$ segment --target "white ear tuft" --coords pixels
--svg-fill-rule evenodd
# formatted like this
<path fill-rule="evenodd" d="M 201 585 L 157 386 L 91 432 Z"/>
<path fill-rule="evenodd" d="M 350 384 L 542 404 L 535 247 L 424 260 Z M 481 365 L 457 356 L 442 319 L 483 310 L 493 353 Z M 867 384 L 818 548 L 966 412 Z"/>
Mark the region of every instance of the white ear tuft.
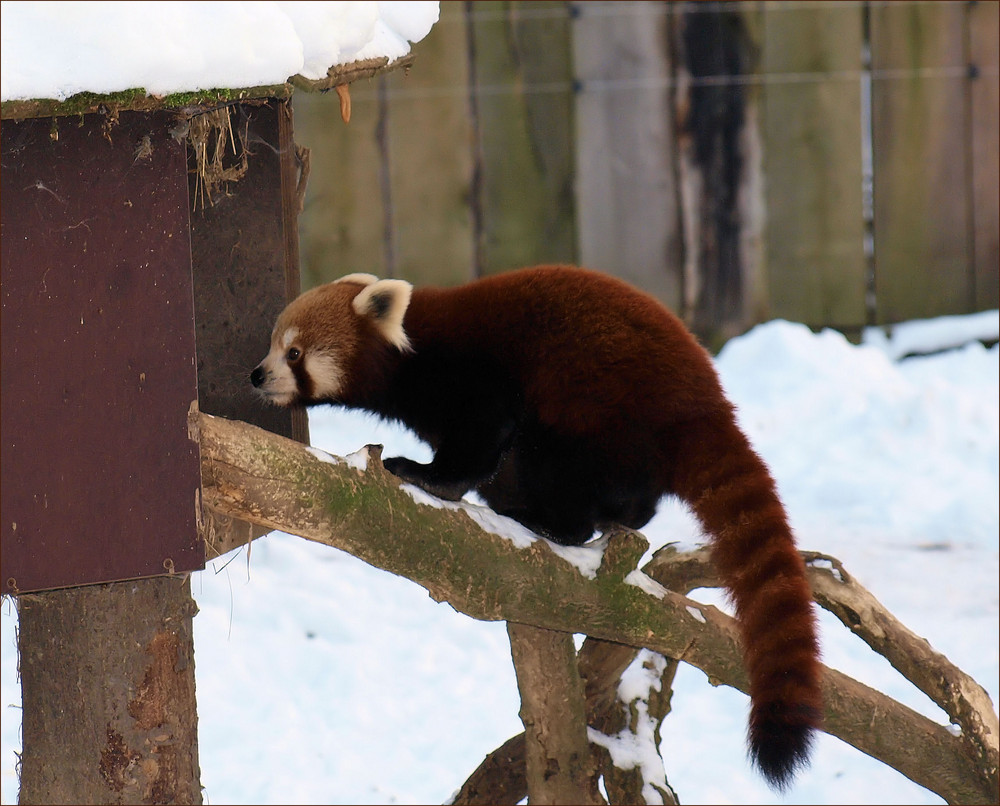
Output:
<path fill-rule="evenodd" d="M 379 278 L 374 275 L 365 273 L 353 273 L 344 276 L 334 281 L 336 283 L 349 282 L 356 283 L 367 286 L 372 284 L 378 282 Z"/>
<path fill-rule="evenodd" d="M 412 293 L 412 285 L 406 281 L 394 279 L 378 280 L 369 285 L 354 298 L 352 305 L 357 314 L 372 321 L 385 339 L 403 352 L 411 349 L 409 339 L 403 328 L 403 321 Z"/>

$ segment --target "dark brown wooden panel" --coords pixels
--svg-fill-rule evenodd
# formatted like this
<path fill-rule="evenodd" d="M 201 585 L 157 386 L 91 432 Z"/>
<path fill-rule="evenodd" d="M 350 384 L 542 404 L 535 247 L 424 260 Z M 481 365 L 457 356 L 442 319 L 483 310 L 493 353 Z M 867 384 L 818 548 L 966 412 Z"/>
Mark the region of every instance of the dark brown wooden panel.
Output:
<path fill-rule="evenodd" d="M 2 571 L 3 590 L 34 590 L 134 578 L 203 567 L 203 550 L 196 531 L 195 499 L 200 480 L 197 446 L 187 438 L 186 415 L 197 394 L 185 146 L 168 135 L 175 118 L 166 113 L 123 113 L 116 122 L 100 116 L 2 122 L 2 482 Z"/>
<path fill-rule="evenodd" d="M 247 151 L 247 169 L 241 178 L 213 194 L 212 203 L 203 206 L 196 185 L 197 170 L 192 149 L 189 153 L 190 189 L 194 210 L 191 215 L 191 255 L 194 273 L 198 355 L 199 406 L 204 412 L 233 419 L 240 419 L 279 434 L 308 442 L 308 428 L 304 411 L 292 412 L 265 404 L 251 387 L 248 375 L 268 351 L 271 329 L 280 311 L 299 290 L 297 217 L 297 170 L 292 137 L 291 108 L 289 103 L 275 100 L 263 105 L 238 104 L 230 108 L 230 124 L 236 140 L 235 152 L 228 150 L 225 165 L 236 164 L 243 149 Z"/>

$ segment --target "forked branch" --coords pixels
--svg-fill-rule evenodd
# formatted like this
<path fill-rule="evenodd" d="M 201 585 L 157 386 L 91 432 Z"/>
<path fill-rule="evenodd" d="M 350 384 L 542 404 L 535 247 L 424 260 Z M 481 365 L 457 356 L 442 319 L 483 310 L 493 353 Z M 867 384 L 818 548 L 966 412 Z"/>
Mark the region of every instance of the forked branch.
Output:
<path fill-rule="evenodd" d="M 535 540 L 522 547 L 515 540 L 486 531 L 473 519 L 485 515 L 469 505 L 433 505 L 426 496 L 415 496 L 383 469 L 376 449 L 349 464 L 244 423 L 223 420 L 193 411 L 188 425 L 201 446 L 203 506 L 217 514 L 284 531 L 349 552 L 372 565 L 408 578 L 426 588 L 433 598 L 477 619 L 511 621 L 648 649 L 695 665 L 716 681 L 747 691 L 734 620 L 715 609 L 663 588 L 649 578 L 668 582 L 674 570 L 663 556 L 652 562 L 647 575 L 632 570 L 641 538 L 632 532 L 612 541 L 599 571 L 591 577 L 556 553 L 545 540 Z M 878 759 L 953 803 L 994 802 L 997 795 L 997 770 L 971 752 L 968 740 L 835 670 L 824 669 L 825 730 Z M 965 732 L 976 732 L 959 722 Z"/>

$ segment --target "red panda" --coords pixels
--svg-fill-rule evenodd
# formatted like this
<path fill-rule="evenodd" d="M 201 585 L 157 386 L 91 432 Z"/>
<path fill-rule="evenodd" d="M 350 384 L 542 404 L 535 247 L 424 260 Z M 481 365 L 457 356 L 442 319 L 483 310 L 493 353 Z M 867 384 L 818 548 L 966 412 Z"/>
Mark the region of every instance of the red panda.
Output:
<path fill-rule="evenodd" d="M 653 298 L 615 278 L 569 266 L 543 266 L 491 276 L 456 288 L 414 288 L 404 281 L 355 274 L 305 292 L 282 311 L 273 330 L 270 352 L 251 374 L 251 382 L 266 399 L 283 406 L 328 403 L 363 409 L 405 424 L 433 448 L 433 461 L 423 465 L 399 456 L 383 461 L 389 471 L 443 498 L 455 500 L 473 489 L 494 509 L 553 541 L 574 546 L 587 540 L 604 525 L 645 526 L 663 495 L 676 495 L 690 506 L 711 539 L 713 558 L 734 604 L 750 683 L 749 749 L 754 763 L 771 785 L 782 790 L 805 762 L 822 712 L 818 643 L 810 587 L 772 477 L 739 428 L 708 354 L 675 316 Z"/>

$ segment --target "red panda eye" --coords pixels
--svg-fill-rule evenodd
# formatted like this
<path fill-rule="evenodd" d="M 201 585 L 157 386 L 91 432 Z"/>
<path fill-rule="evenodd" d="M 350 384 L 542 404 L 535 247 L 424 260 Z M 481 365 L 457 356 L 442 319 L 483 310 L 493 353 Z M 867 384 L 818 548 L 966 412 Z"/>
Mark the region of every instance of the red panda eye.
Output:
<path fill-rule="evenodd" d="M 287 351 L 286 356 L 287 361 L 294 361 L 298 360 L 301 355 L 301 351 L 297 348 L 293 347 Z"/>

